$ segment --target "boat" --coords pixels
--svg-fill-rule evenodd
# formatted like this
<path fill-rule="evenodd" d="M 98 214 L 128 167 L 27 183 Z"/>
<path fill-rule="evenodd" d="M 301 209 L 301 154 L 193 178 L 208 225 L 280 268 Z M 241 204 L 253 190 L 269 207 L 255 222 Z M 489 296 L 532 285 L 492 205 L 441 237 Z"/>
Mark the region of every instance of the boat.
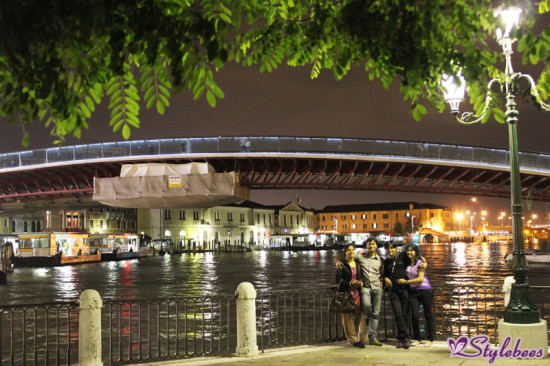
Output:
<path fill-rule="evenodd" d="M 17 257 L 12 257 L 12 263 L 14 267 L 49 267 L 65 265 L 99 262 L 101 261 L 101 253 L 88 254 L 84 255 L 67 256 L 62 252 L 51 256 L 39 256 Z"/>
<path fill-rule="evenodd" d="M 135 234 L 93 234 L 77 232 L 44 232 L 42 233 L 32 233 L 18 234 L 19 239 L 14 248 L 14 255 L 11 260 L 14 267 L 46 267 L 97 262 L 104 260 L 120 260 L 142 258 L 147 254 L 139 251 L 139 236 Z"/>
<path fill-rule="evenodd" d="M 550 264 L 550 252 L 535 251 L 533 252 L 526 252 L 525 255 L 526 260 L 528 264 Z M 506 257 L 505 255 L 505 260 L 507 263 L 511 263 L 513 258 L 513 253 L 507 253 Z"/>

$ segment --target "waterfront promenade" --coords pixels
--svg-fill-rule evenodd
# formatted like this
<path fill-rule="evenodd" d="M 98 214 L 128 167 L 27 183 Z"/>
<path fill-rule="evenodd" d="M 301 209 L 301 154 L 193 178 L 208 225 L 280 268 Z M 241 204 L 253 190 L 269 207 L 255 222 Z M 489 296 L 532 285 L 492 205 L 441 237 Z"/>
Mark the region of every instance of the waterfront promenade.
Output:
<path fill-rule="evenodd" d="M 232 357 L 208 357 L 146 364 L 153 365 L 188 366 L 233 365 L 237 366 L 247 365 L 268 366 L 272 365 L 303 366 L 356 365 L 378 365 L 383 366 L 399 365 L 424 366 L 431 365 L 444 366 L 449 365 L 472 366 L 484 366 L 489 365 L 488 360 L 483 358 L 470 359 L 450 357 L 450 350 L 445 342 L 434 342 L 433 347 L 429 348 L 421 346 L 412 347 L 408 350 L 396 349 L 393 343 L 389 341 L 381 347 L 368 346 L 364 349 L 360 349 L 349 346 L 346 342 L 333 343 L 324 345 L 302 346 L 267 350 L 257 356 L 248 358 Z M 505 359 L 497 358 L 492 365 L 550 366 L 550 358 L 521 360 L 515 359 Z"/>

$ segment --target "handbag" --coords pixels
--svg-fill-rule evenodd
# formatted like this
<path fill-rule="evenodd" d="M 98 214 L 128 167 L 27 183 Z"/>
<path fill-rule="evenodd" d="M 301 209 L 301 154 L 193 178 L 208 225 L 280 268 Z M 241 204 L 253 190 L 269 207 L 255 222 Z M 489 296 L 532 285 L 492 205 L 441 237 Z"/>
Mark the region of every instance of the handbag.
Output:
<path fill-rule="evenodd" d="M 357 312 L 357 307 L 351 295 L 347 293 L 338 292 L 330 299 L 329 306 L 329 312 L 338 313 L 353 313 Z"/>
<path fill-rule="evenodd" d="M 352 313 L 357 312 L 357 307 L 355 302 L 351 294 L 344 292 L 339 291 L 341 280 L 340 281 L 334 295 L 329 302 L 329 312 L 340 313 Z"/>

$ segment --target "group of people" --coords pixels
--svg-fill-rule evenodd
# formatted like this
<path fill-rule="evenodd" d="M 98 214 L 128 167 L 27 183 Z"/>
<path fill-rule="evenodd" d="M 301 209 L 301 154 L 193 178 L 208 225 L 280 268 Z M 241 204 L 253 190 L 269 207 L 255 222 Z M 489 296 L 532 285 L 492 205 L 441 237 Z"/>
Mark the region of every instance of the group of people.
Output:
<path fill-rule="evenodd" d="M 433 313 L 433 290 L 425 273 L 427 265 L 425 258 L 421 256 L 418 246 L 411 244 L 406 246 L 405 250 L 398 252 L 397 244 L 391 243 L 387 249 L 387 257 L 383 258 L 378 252 L 377 242 L 373 239 L 368 239 L 365 251 L 359 252 L 356 256 L 356 247 L 352 244 L 346 245 L 344 249 L 345 259 L 337 263 L 336 279 L 337 291 L 350 294 L 356 306 L 357 311 L 352 313 L 342 313 L 342 322 L 346 338 L 355 347 L 364 348 L 366 343 L 377 346 L 383 346 L 377 337 L 377 331 L 382 297 L 384 289 L 388 291 L 398 333 L 396 347 L 407 349 L 412 345 L 420 345 L 431 346 L 435 336 L 435 321 Z M 426 321 L 426 341 L 422 342 L 419 323 L 420 304 L 423 308 Z M 412 338 L 409 334 L 407 326 L 409 308 L 412 322 Z"/>

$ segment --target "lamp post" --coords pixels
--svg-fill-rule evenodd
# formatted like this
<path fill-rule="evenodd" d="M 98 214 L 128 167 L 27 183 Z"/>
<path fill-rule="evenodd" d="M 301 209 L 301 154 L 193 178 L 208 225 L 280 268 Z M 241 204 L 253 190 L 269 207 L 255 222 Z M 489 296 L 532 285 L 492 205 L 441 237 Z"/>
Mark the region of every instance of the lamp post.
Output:
<path fill-rule="evenodd" d="M 538 323 L 540 319 L 540 314 L 538 309 L 531 299 L 528 285 L 526 281 L 527 265 L 525 257 L 523 232 L 521 186 L 519 165 L 517 131 L 518 115 L 515 99 L 520 91 L 519 81 L 523 80 L 527 82 L 529 90 L 537 106 L 544 111 L 550 111 L 547 105 L 543 102 L 538 94 L 535 82 L 531 76 L 513 71 L 511 57 L 513 44 L 516 40 L 510 36 L 512 28 L 518 24 L 521 8 L 512 8 L 495 12 L 495 17 L 502 17 L 506 25 L 504 30 L 498 28 L 496 33 L 498 42 L 502 48 L 506 63 L 505 72 L 489 82 L 484 111 L 478 116 L 468 112 L 459 117 L 459 104 L 463 100 L 465 91 L 465 81 L 461 75 L 454 77 L 443 76 L 442 85 L 446 89 L 445 98 L 450 105 L 452 113 L 458 122 L 466 124 L 480 123 L 490 107 L 495 94 L 491 90 L 497 83 L 500 87 L 500 94 L 505 96 L 506 104 L 506 122 L 508 126 L 509 138 L 511 190 L 511 203 L 514 257 L 512 263 L 512 269 L 516 283 L 512 285 L 510 301 L 504 312 L 504 322 L 520 324 Z"/>

